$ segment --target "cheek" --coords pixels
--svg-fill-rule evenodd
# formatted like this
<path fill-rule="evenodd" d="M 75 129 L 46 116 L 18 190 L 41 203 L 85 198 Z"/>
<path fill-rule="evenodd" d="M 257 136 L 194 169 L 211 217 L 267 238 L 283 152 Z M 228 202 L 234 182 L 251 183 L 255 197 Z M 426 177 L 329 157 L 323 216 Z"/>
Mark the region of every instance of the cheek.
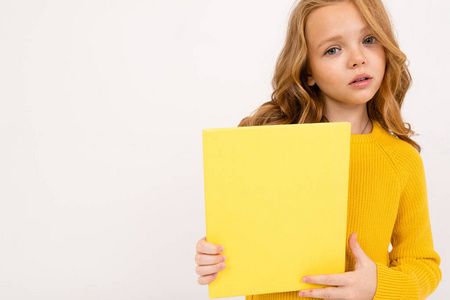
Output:
<path fill-rule="evenodd" d="M 331 87 L 332 86 L 339 83 L 342 79 L 342 75 L 343 69 L 338 67 L 334 64 L 327 64 L 325 63 L 320 66 L 320 68 L 316 73 L 317 80 L 318 82 Z"/>
<path fill-rule="evenodd" d="M 380 71 L 381 73 L 382 71 L 383 75 L 386 67 L 386 56 L 383 48 L 378 52 L 377 56 L 377 60 L 378 64 L 377 64 Z"/>
<path fill-rule="evenodd" d="M 314 79 L 319 82 L 322 81 L 327 80 L 328 76 L 329 77 L 332 65 L 326 63 L 326 61 L 320 59 L 314 58 L 315 59 L 311 59 L 311 69 Z"/>

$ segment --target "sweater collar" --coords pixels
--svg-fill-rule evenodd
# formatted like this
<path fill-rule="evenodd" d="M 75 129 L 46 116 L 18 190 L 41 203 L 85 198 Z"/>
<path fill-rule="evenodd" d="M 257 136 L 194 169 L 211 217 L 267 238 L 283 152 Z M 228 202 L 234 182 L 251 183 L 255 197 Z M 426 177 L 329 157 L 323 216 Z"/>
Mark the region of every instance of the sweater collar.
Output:
<path fill-rule="evenodd" d="M 376 120 L 372 120 L 372 124 L 373 124 L 372 132 L 367 134 L 351 134 L 351 140 L 350 138 L 351 143 L 371 142 L 377 140 L 382 134 L 384 130 L 381 126 Z"/>

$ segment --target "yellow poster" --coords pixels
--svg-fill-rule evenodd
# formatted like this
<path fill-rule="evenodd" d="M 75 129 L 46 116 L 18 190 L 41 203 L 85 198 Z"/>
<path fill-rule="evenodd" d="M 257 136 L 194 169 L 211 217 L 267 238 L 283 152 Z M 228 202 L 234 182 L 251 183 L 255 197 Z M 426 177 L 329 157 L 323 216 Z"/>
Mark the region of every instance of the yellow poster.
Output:
<path fill-rule="evenodd" d="M 224 245 L 227 258 L 226 267 L 209 286 L 209 298 L 218 298 L 301 290 L 312 286 L 300 281 L 303 276 L 321 274 L 345 273 L 345 263 L 347 207 L 351 124 L 347 122 L 296 124 L 203 129 L 203 151 L 206 227 L 207 242 Z M 326 287 L 314 284 L 315 288 Z"/>

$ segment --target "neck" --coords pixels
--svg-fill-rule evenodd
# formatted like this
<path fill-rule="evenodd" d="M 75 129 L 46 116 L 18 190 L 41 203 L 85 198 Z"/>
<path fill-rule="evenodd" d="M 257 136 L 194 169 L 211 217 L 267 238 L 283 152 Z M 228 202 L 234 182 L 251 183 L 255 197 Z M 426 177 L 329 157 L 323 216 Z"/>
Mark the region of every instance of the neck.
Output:
<path fill-rule="evenodd" d="M 346 109 L 338 108 L 333 110 L 325 108 L 324 113 L 325 117 L 331 122 L 347 122 L 351 123 L 351 134 L 366 134 L 371 133 L 372 129 L 372 124 L 369 120 L 367 109 L 367 105 L 358 105 L 350 109 Z"/>

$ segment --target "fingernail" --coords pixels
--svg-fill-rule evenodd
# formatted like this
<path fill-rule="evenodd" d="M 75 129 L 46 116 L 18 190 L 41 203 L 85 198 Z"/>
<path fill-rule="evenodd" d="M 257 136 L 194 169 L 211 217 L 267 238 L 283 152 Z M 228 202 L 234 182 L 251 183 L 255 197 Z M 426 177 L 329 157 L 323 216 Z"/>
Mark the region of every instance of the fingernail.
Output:
<path fill-rule="evenodd" d="M 225 269 L 225 264 L 221 263 L 220 266 L 221 271 L 222 270 Z"/>
<path fill-rule="evenodd" d="M 308 283 L 309 282 L 309 278 L 305 277 L 302 279 L 303 282 Z"/>
<path fill-rule="evenodd" d="M 223 252 L 224 250 L 224 246 L 220 246 L 220 252 Z"/>
<path fill-rule="evenodd" d="M 227 259 L 227 257 L 223 255 L 222 256 L 222 261 L 226 261 Z"/>
<path fill-rule="evenodd" d="M 305 296 L 305 293 L 303 292 L 301 292 L 300 291 L 299 296 Z"/>

